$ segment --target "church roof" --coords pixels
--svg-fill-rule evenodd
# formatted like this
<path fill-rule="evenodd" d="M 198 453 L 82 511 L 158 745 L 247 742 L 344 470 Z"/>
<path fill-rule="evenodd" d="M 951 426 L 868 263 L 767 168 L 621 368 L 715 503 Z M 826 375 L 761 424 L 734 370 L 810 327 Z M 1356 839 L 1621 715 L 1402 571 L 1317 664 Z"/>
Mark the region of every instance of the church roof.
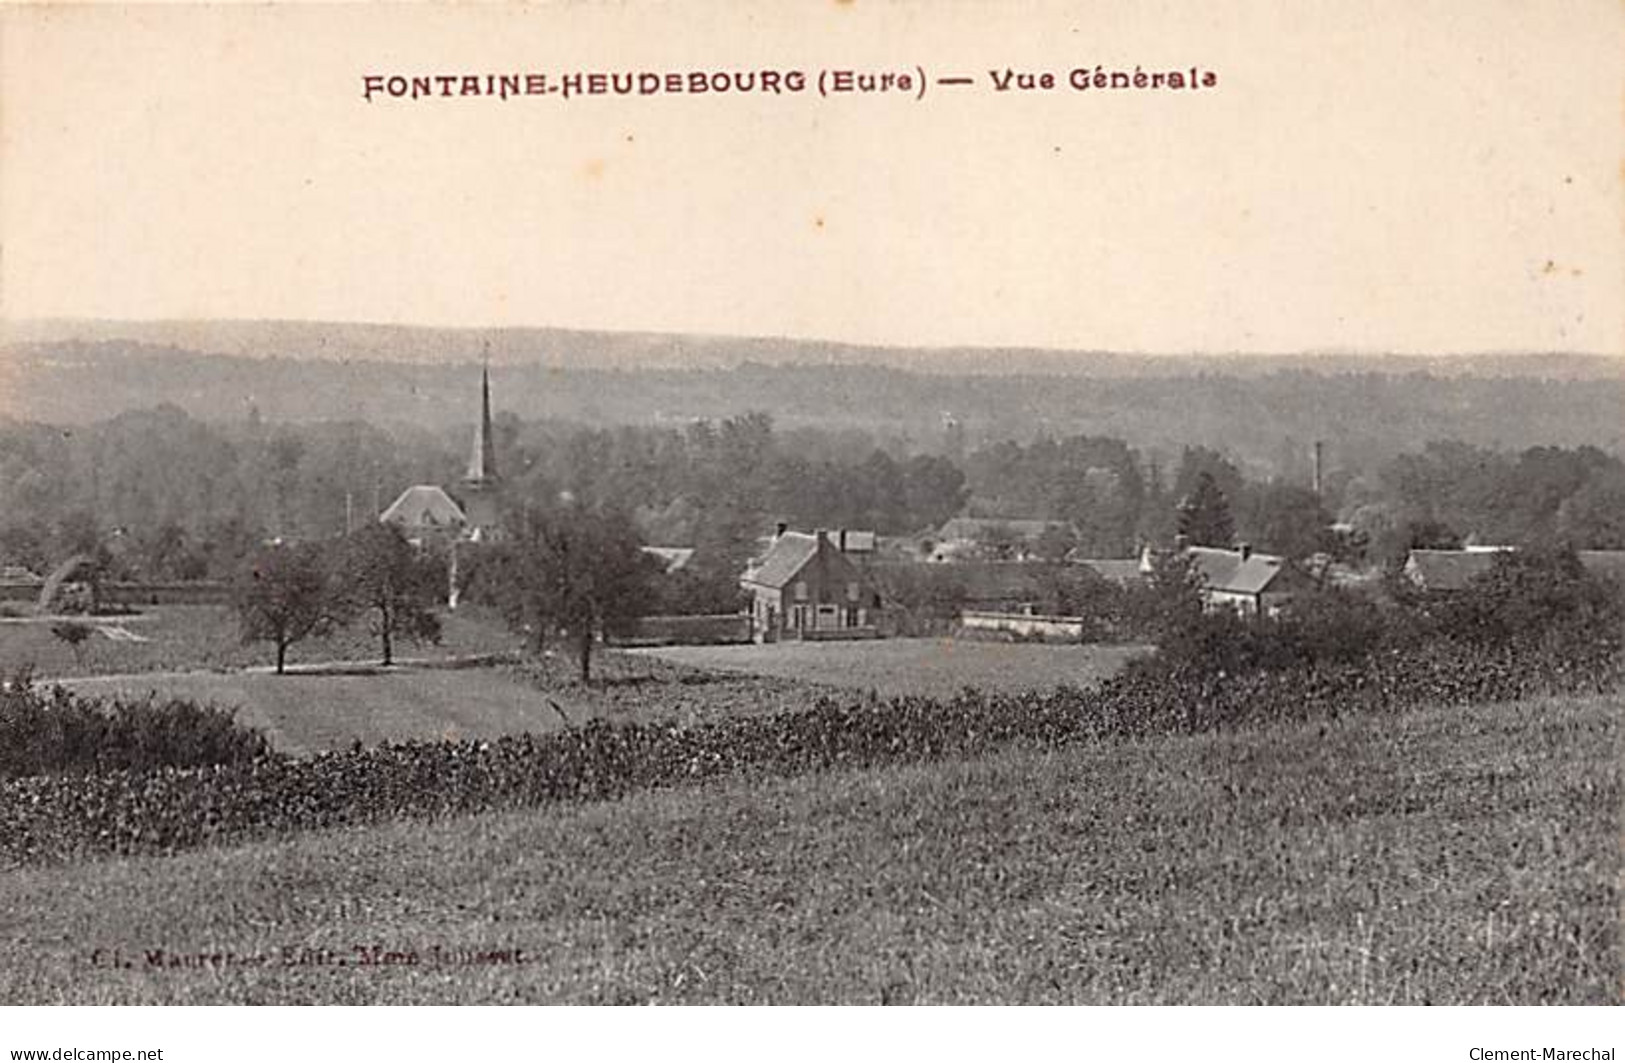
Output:
<path fill-rule="evenodd" d="M 380 522 L 396 524 L 411 528 L 461 528 L 468 520 L 460 506 L 440 487 L 433 485 L 416 485 L 406 489 L 380 516 Z"/>

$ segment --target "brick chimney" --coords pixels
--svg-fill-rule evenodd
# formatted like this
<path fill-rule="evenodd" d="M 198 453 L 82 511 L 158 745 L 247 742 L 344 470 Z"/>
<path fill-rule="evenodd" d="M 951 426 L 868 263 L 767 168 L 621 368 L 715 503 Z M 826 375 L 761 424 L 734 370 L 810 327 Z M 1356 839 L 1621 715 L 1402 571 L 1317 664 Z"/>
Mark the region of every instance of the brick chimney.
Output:
<path fill-rule="evenodd" d="M 1249 559 L 1252 552 L 1252 548 L 1250 542 L 1242 542 L 1238 544 L 1238 548 L 1241 559 L 1244 561 Z"/>

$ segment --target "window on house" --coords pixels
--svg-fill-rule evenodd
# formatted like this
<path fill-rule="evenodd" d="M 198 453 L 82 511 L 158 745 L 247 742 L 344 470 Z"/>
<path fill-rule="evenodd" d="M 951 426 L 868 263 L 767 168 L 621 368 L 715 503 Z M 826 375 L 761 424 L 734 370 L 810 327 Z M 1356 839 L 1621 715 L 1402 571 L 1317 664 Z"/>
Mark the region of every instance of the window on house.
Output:
<path fill-rule="evenodd" d="M 807 600 L 808 594 L 808 589 L 805 581 L 797 581 L 794 586 L 794 595 L 796 600 L 801 601 Z"/>
<path fill-rule="evenodd" d="M 859 600 L 860 587 L 858 582 L 854 581 L 848 583 L 846 589 L 846 596 L 848 601 L 855 602 Z"/>

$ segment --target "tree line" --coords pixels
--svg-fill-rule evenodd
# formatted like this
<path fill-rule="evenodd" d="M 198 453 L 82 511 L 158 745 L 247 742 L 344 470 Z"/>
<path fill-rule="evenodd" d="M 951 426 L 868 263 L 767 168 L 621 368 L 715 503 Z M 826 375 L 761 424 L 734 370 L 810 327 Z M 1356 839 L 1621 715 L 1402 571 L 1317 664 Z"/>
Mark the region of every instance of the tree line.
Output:
<path fill-rule="evenodd" d="M 845 527 L 921 537 L 957 514 L 1059 521 L 1068 527 L 1065 549 L 1095 557 L 1129 557 L 1142 543 L 1167 544 L 1180 532 L 1181 505 L 1220 495 L 1227 518 L 1203 539 L 1240 541 L 1293 558 L 1339 550 L 1365 562 L 1394 558 L 1410 546 L 1563 541 L 1579 548 L 1625 549 L 1625 463 L 1597 447 L 1533 447 L 1510 453 L 1458 442 L 1437 442 L 1370 467 L 1351 466 L 1334 445 L 1317 494 L 1302 446 L 1278 464 L 1289 472 L 1263 479 L 1233 455 L 1196 445 L 1171 454 L 1138 450 L 1117 437 L 1075 433 L 967 447 L 962 434 L 948 433 L 931 448 L 851 429 L 777 425 L 764 414 L 750 413 L 714 421 L 602 428 L 500 415 L 497 424 L 499 462 L 514 497 L 536 499 L 568 491 L 585 504 L 625 511 L 646 543 L 697 547 L 696 563 L 712 587 L 735 576 L 760 535 L 780 519 L 798 527 Z M 69 555 L 100 552 L 112 576 L 169 580 L 226 579 L 266 540 L 310 541 L 334 538 L 369 523 L 404 487 L 421 482 L 457 488 L 468 432 L 348 422 L 274 424 L 249 411 L 236 420 L 203 422 L 170 405 L 69 430 L 44 424 L 0 423 L 0 562 L 42 573 Z"/>

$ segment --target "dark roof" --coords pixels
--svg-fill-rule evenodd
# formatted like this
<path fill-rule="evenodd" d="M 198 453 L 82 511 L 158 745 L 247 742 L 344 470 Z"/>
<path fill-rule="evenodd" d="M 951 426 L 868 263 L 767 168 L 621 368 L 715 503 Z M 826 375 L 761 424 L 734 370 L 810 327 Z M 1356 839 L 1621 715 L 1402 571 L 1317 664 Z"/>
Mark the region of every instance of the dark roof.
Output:
<path fill-rule="evenodd" d="M 817 553 L 817 538 L 813 535 L 796 532 L 787 532 L 775 540 L 766 553 L 743 577 L 745 581 L 771 587 L 782 587 L 789 583 L 795 576 Z"/>
<path fill-rule="evenodd" d="M 1147 578 L 1140 558 L 1114 559 L 1095 559 L 1077 558 L 1074 563 L 1090 568 L 1103 578 L 1117 584 L 1127 585 L 1143 581 Z"/>
<path fill-rule="evenodd" d="M 1253 552 L 1244 558 L 1241 551 L 1204 547 L 1191 547 L 1188 552 L 1202 578 L 1205 591 L 1253 595 L 1263 593 L 1286 569 L 1285 560 L 1278 556 Z"/>
<path fill-rule="evenodd" d="M 1408 578 L 1426 591 L 1457 591 L 1465 589 L 1473 579 L 1490 571 L 1500 550 L 1454 550 L 1412 549 L 1409 554 L 1404 571 Z"/>

